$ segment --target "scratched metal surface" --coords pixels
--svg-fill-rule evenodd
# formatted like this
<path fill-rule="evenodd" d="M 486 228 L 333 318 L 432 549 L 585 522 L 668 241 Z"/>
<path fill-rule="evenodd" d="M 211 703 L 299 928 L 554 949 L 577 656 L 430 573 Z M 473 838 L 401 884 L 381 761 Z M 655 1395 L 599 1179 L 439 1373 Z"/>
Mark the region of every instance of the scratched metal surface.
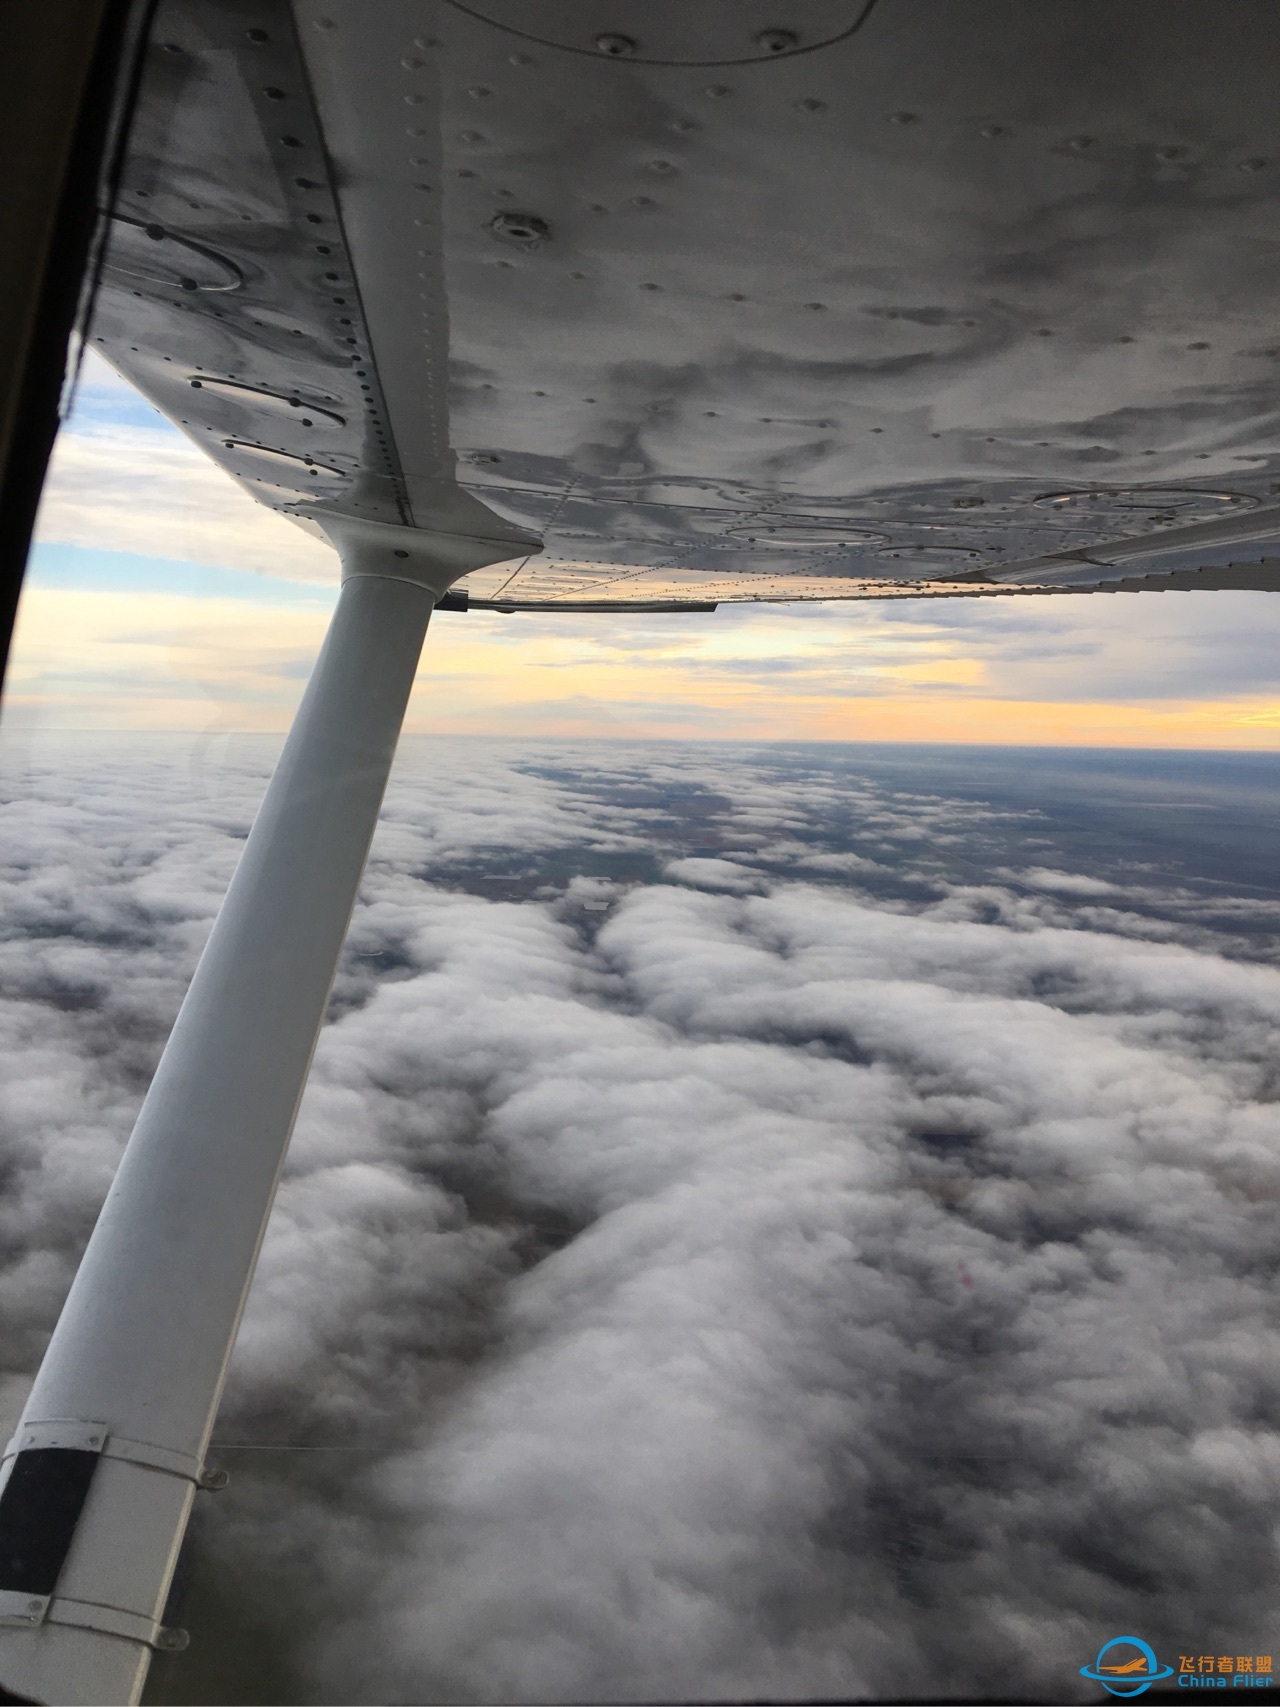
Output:
<path fill-rule="evenodd" d="M 296 0 L 167 0 L 160 6 L 93 331 L 102 351 L 260 500 L 298 516 L 329 508 L 422 527 L 511 532 L 513 560 L 468 578 L 472 599 L 503 604 L 667 602 L 1276 583 L 1280 552 L 1280 333 L 1273 303 L 1280 251 L 1280 11 L 1266 0 L 766 0 Z M 545 541 L 541 555 L 519 555 L 526 532 Z"/>

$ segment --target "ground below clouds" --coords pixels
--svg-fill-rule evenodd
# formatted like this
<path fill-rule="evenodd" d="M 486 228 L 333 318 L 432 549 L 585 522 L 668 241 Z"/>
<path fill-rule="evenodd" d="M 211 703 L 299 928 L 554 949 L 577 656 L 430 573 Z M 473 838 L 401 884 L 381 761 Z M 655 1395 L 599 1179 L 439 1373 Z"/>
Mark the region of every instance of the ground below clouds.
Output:
<path fill-rule="evenodd" d="M 1074 760 L 889 750 L 447 744 L 408 742 L 390 796 L 241 1336 L 214 1454 L 233 1484 L 202 1500 L 174 1599 L 192 1646 L 153 1670 L 154 1701 L 443 1701 L 952 1696 L 1092 1699 L 1078 1671 L 1110 1636 L 1133 1630 L 1170 1655 L 1269 1649 L 1280 1497 L 1275 1281 L 1280 1180 L 1278 894 L 1266 887 L 1277 767 L 1078 755 Z M 270 745 L 139 741 L 46 743 L 10 753 L 5 802 L 0 1237 L 6 1405 L 19 1404 L 261 791 Z"/>

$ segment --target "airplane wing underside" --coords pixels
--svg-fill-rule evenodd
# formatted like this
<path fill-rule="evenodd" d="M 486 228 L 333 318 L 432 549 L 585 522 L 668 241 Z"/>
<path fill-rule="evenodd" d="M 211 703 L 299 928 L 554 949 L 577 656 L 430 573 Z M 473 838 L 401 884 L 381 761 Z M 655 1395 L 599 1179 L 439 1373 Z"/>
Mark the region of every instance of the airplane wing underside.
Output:
<path fill-rule="evenodd" d="M 161 0 L 91 333 L 99 349 L 256 498 L 310 526 L 327 512 L 510 541 L 511 557 L 459 583 L 472 604 L 500 608 L 696 608 L 733 601 L 1280 586 L 1279 330 L 1274 316 L 1280 123 L 1269 74 L 1280 39 L 1280 10 L 1249 0 L 1078 0 L 1070 6 L 951 0 L 423 0 Z"/>

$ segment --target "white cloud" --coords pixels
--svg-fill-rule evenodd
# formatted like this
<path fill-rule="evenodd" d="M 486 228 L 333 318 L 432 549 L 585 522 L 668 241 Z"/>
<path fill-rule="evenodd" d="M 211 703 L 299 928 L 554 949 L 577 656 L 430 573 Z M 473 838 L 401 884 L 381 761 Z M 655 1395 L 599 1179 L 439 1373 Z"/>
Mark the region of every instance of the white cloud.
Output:
<path fill-rule="evenodd" d="M 328 585 L 336 584 L 338 568 L 336 553 L 279 514 L 260 505 L 186 439 L 172 429 L 115 424 L 64 431 L 57 440 L 37 522 L 36 539 L 105 551 L 133 553 Z"/>
<path fill-rule="evenodd" d="M 1280 1471 L 1270 1431 L 1280 1390 L 1272 1301 L 1280 1127 L 1274 1093 L 1280 973 L 1179 940 L 1151 943 L 1079 925 L 1066 890 L 1031 897 L 991 884 L 880 903 L 856 889 L 772 878 L 748 862 L 747 821 L 767 847 L 782 822 L 818 857 L 842 851 L 823 831 L 839 806 L 900 849 L 992 809 L 710 749 L 500 749 L 411 743 L 394 785 L 234 1362 L 220 1439 L 369 1449 L 331 1456 L 226 1454 L 237 1479 L 196 1530 L 232 1605 L 276 1621 L 269 1639 L 300 1700 L 524 1700 L 953 1695 L 1075 1698 L 1078 1669 L 1115 1630 L 1139 1628 L 1164 1656 L 1184 1641 L 1245 1653 L 1269 1648 Z M 106 767 L 90 745 L 32 759 L 9 804 L 3 1153 L 15 1184 L 0 1215 L 12 1378 L 31 1366 L 225 877 L 268 754 L 248 747 L 196 787 L 176 748 L 135 747 Z M 693 886 L 599 875 L 649 851 Z M 681 854 L 720 822 L 736 858 Z"/>
<path fill-rule="evenodd" d="M 668 862 L 664 868 L 665 874 L 677 882 L 715 891 L 746 893 L 761 887 L 760 873 L 734 860 L 717 857 L 688 857 Z"/>
<path fill-rule="evenodd" d="M 1021 870 L 1003 871 L 997 874 L 1011 880 L 1031 887 L 1071 896 L 1092 896 L 1115 895 L 1121 892 L 1117 885 L 1082 873 L 1073 873 L 1041 867 L 1030 867 Z"/>

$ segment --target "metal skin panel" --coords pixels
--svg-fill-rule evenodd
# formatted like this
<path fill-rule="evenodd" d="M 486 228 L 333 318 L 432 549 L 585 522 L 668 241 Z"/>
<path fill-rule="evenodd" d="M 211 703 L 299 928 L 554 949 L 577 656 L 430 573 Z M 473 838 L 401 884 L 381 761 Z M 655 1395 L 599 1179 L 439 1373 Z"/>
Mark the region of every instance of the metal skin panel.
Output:
<path fill-rule="evenodd" d="M 1279 337 L 1274 316 L 1280 173 L 1280 12 L 1266 0 L 850 0 L 645 0 L 377 0 L 168 0 L 160 8 L 95 331 L 101 350 L 259 499 L 304 519 L 322 511 L 511 539 L 512 562 L 464 581 L 473 607 L 589 606 L 1149 586 L 1272 586 L 1280 548 Z"/>

